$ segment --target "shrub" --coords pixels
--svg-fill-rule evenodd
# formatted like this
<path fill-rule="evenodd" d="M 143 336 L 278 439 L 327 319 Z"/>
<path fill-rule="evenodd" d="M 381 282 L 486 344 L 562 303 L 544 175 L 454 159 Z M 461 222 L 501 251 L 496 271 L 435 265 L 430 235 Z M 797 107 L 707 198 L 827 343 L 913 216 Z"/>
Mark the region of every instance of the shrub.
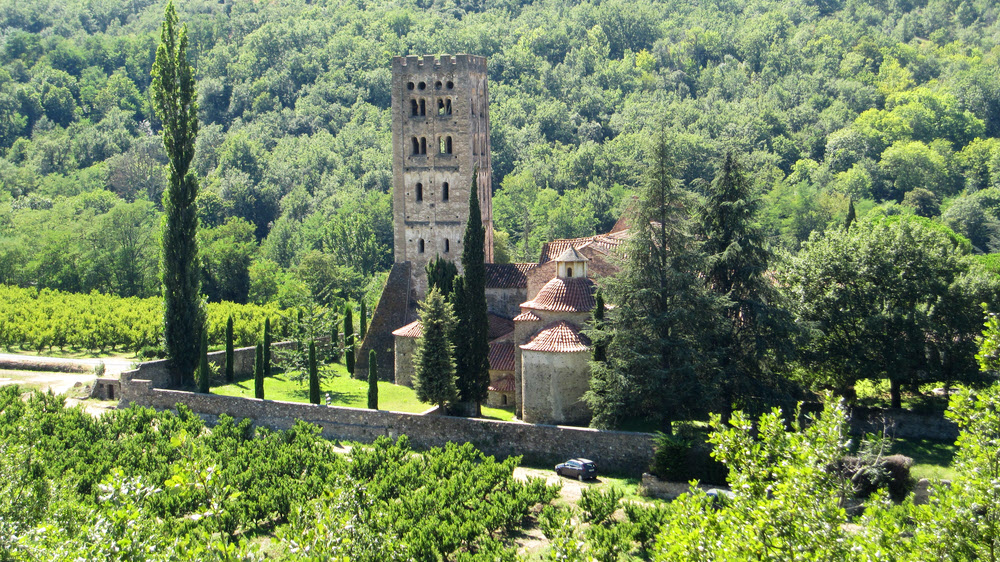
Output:
<path fill-rule="evenodd" d="M 878 490 L 886 489 L 894 502 L 902 502 L 913 488 L 915 481 L 910 472 L 913 462 L 912 458 L 901 455 L 892 455 L 871 460 L 860 457 L 848 456 L 840 460 L 836 469 L 839 475 L 850 481 L 855 498 L 865 500 Z"/>
<path fill-rule="evenodd" d="M 654 454 L 650 468 L 651 473 L 664 480 L 682 482 L 697 480 L 701 482 L 722 485 L 726 484 L 727 468 L 711 456 L 711 447 L 698 436 L 670 435 L 658 432 L 655 442 Z"/>
<path fill-rule="evenodd" d="M 604 490 L 600 490 L 592 488 L 584 488 L 578 505 L 582 511 L 582 517 L 584 521 L 588 521 L 595 524 L 599 524 L 608 520 L 617 509 L 619 502 L 624 495 L 621 489 L 613 487 Z"/>

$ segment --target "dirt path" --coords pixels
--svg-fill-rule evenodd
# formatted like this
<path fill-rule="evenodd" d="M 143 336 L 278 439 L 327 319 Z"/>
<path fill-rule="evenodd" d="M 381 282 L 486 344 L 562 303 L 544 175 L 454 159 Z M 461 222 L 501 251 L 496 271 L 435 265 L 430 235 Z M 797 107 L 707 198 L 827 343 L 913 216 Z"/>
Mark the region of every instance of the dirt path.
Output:
<path fill-rule="evenodd" d="M 116 375 L 131 368 L 132 360 L 114 357 L 102 358 L 67 358 L 43 356 L 4 353 L 0 353 L 0 362 L 3 368 L 21 370 L 44 370 L 48 367 L 53 371 L 63 370 L 92 371 L 99 363 L 104 362 L 106 375 Z"/>

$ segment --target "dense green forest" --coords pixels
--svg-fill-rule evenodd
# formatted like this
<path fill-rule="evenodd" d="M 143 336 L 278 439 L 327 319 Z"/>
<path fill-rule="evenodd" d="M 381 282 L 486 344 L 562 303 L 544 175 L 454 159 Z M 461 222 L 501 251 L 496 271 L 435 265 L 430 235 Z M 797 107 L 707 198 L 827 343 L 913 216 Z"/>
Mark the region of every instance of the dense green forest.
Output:
<path fill-rule="evenodd" d="M 178 5 L 180 20 L 188 25 L 202 121 L 194 167 L 203 184 L 199 199 L 204 289 L 209 299 L 293 305 L 312 299 L 324 303 L 372 294 L 391 261 L 390 59 L 393 55 L 469 52 L 489 57 L 496 228 L 514 260 L 533 260 L 544 240 L 608 230 L 639 183 L 648 136 L 664 131 L 684 187 L 702 193 L 724 151 L 734 150 L 766 197 L 762 217 L 770 239 L 794 251 L 810 232 L 842 219 L 852 198 L 861 215 L 877 205 L 894 204 L 949 225 L 984 253 L 995 249 L 1000 209 L 1000 36 L 997 5 L 986 0 L 800 1 L 676 1 L 534 2 L 453 0 L 220 2 L 193 0 Z M 86 2 L 0 1 L 0 283 L 144 297 L 156 294 L 165 157 L 150 99 L 150 74 L 163 7 L 147 0 Z"/>

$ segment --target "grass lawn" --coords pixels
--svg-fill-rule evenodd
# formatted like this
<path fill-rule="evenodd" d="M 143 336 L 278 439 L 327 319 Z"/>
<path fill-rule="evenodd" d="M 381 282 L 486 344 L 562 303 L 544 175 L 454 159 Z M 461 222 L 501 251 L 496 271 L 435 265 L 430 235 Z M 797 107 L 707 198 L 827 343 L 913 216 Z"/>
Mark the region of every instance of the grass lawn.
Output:
<path fill-rule="evenodd" d="M 321 395 L 325 404 L 325 396 L 329 394 L 333 405 L 346 407 L 367 408 L 368 382 L 351 378 L 342 364 L 334 364 L 326 367 L 326 378 L 321 381 Z M 431 405 L 418 401 L 414 389 L 381 381 L 378 383 L 379 393 L 379 409 L 384 410 L 413 413 L 419 413 L 431 409 Z M 266 399 L 305 403 L 309 401 L 307 378 L 298 383 L 293 377 L 298 376 L 297 372 L 275 374 L 264 379 L 264 395 Z M 254 394 L 253 379 L 249 377 L 228 385 L 213 387 L 210 391 L 215 394 L 252 398 Z M 483 406 L 483 418 L 509 421 L 513 419 L 513 410 L 490 408 Z"/>
<path fill-rule="evenodd" d="M 945 479 L 954 480 L 957 475 L 956 471 L 950 466 L 957 449 L 954 443 L 928 440 L 906 439 L 896 439 L 891 452 L 904 455 L 914 459 L 914 465 L 911 469 L 911 473 L 914 478 Z"/>

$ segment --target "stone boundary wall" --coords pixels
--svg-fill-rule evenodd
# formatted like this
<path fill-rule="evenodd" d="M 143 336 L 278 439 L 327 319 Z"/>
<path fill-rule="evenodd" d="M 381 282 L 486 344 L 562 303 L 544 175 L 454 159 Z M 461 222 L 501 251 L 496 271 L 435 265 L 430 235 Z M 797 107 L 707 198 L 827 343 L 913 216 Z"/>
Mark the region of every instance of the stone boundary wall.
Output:
<path fill-rule="evenodd" d="M 925 414 L 902 409 L 884 409 L 855 407 L 849 410 L 851 434 L 862 435 L 869 433 L 877 434 L 887 429 L 890 436 L 897 438 L 918 439 L 927 439 L 941 441 L 953 441 L 958 437 L 959 429 L 956 423 L 944 417 L 943 412 Z"/>
<path fill-rule="evenodd" d="M 169 359 L 141 362 L 135 370 L 121 372 L 119 379 L 124 387 L 132 381 L 137 380 L 145 380 L 152 381 L 153 388 L 170 388 L 172 384 L 172 367 Z M 234 348 L 234 372 L 237 377 L 249 376 L 253 374 L 254 363 L 256 359 L 256 346 Z M 225 350 L 207 353 L 209 363 L 222 371 L 225 367 Z M 271 350 L 294 348 L 297 344 L 291 341 L 272 343 Z"/>
<path fill-rule="evenodd" d="M 348 408 L 193 393 L 155 388 L 154 381 L 134 379 L 123 387 L 122 402 L 162 409 L 174 408 L 177 403 L 183 403 L 197 413 L 211 418 L 225 414 L 237 418 L 251 418 L 257 425 L 278 429 L 288 429 L 299 419 L 319 426 L 325 438 L 365 442 L 371 442 L 380 436 L 396 437 L 406 434 L 415 448 L 442 447 L 448 442 L 469 442 L 487 454 L 502 457 L 522 455 L 526 462 L 534 464 L 555 464 L 577 456 L 594 460 L 600 471 L 639 475 L 647 469 L 652 456 L 654 439 L 653 434 L 596 430 L 585 428 L 530 424 L 447 416 L 411 414 L 387 411 Z"/>

